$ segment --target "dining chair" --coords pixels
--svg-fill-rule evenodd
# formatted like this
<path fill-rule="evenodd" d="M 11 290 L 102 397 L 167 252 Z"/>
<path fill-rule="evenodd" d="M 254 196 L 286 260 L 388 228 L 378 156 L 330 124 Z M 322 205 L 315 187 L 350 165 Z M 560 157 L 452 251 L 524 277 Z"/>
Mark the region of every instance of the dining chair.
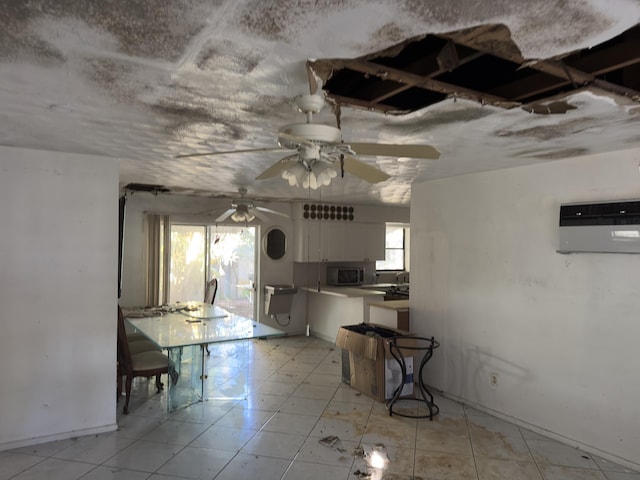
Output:
<path fill-rule="evenodd" d="M 133 378 L 138 377 L 156 377 L 156 386 L 158 393 L 162 390 L 164 386 L 161 381 L 161 374 L 169 374 L 169 360 L 168 356 L 157 350 L 144 351 L 134 354 L 131 352 L 135 347 L 130 346 L 140 342 L 135 342 L 129 343 L 127 336 L 122 309 L 118 305 L 118 318 L 117 345 L 118 359 L 117 372 L 118 376 L 117 397 L 119 399 L 122 389 L 121 378 L 125 375 L 125 403 L 123 409 L 123 414 L 128 414 L 128 408 Z"/>
<path fill-rule="evenodd" d="M 218 285 L 218 281 L 215 277 L 207 283 L 205 291 L 205 297 L 204 302 L 210 304 L 214 303 L 217 292 Z"/>
<path fill-rule="evenodd" d="M 127 331 L 127 338 L 130 343 L 132 342 L 139 341 L 147 341 L 147 339 L 142 333 L 136 332 Z"/>
<path fill-rule="evenodd" d="M 207 283 L 205 291 L 205 297 L 204 302 L 210 304 L 214 304 L 215 299 L 217 292 L 218 285 L 218 281 L 215 277 Z M 208 356 L 210 355 L 210 351 L 207 344 L 205 347 Z"/>
<path fill-rule="evenodd" d="M 146 336 L 139 332 L 132 331 L 125 325 L 127 340 L 129 344 L 131 354 L 133 355 L 147 351 L 162 351 L 162 349 L 149 340 Z M 118 312 L 124 315 L 120 306 L 118 304 Z"/>

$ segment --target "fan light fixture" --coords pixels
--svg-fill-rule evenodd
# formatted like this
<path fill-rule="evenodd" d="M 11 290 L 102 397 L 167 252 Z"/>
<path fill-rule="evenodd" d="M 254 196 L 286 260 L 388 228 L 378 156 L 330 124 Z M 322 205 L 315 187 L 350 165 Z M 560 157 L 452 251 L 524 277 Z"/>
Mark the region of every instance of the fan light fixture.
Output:
<path fill-rule="evenodd" d="M 325 162 L 317 162 L 308 167 L 299 162 L 291 165 L 281 173 L 282 178 L 288 181 L 290 186 L 308 188 L 315 190 L 322 186 L 328 186 L 338 173 Z"/>
<path fill-rule="evenodd" d="M 255 215 L 251 214 L 248 210 L 248 206 L 240 203 L 237 207 L 235 212 L 231 215 L 231 219 L 236 222 L 250 222 L 255 219 Z"/>

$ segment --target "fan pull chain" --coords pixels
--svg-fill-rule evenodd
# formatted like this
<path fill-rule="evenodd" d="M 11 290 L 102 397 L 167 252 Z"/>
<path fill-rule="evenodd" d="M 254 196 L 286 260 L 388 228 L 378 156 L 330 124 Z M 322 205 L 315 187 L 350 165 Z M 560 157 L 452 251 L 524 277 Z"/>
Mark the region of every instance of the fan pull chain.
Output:
<path fill-rule="evenodd" d="M 323 229 L 322 226 L 322 222 L 320 222 L 318 230 L 318 246 L 322 245 L 322 233 Z M 317 269 L 316 267 L 317 279 L 317 291 L 320 292 L 321 290 L 320 269 L 319 266 Z M 318 192 L 319 204 L 322 205 L 322 189 L 320 188 L 319 187 Z"/>

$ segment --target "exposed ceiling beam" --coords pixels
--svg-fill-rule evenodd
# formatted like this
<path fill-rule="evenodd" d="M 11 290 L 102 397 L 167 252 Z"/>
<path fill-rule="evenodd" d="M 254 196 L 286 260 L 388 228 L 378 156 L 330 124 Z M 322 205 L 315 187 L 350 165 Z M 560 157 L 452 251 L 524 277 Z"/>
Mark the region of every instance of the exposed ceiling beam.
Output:
<path fill-rule="evenodd" d="M 602 75 L 609 72 L 625 68 L 632 65 L 640 63 L 640 51 L 638 48 L 638 39 L 634 41 L 630 41 L 603 49 L 590 52 L 575 59 L 567 58 L 568 62 L 574 67 L 590 73 L 594 75 Z"/>
<path fill-rule="evenodd" d="M 411 73 L 390 67 L 362 60 L 336 59 L 330 60 L 321 60 L 316 62 L 312 62 L 312 66 L 321 62 L 326 62 L 334 69 L 341 69 L 345 68 L 362 73 L 366 75 L 371 75 L 384 80 L 390 80 L 416 87 L 437 92 L 445 95 L 449 95 L 473 100 L 483 103 L 487 103 L 497 105 L 507 108 L 519 105 L 517 103 L 511 102 L 507 99 L 456 85 L 451 84 L 424 76 Z"/>
<path fill-rule="evenodd" d="M 529 98 L 570 85 L 570 82 L 564 79 L 553 77 L 541 72 L 535 72 L 525 78 L 501 85 L 491 91 L 491 93 L 509 98 L 515 101 L 524 101 Z"/>
<path fill-rule="evenodd" d="M 416 74 L 420 74 L 425 70 L 425 66 L 429 66 L 438 65 L 438 68 L 423 75 L 429 78 L 433 78 L 454 68 L 472 61 L 484 55 L 482 52 L 476 52 L 461 58 L 456 53 L 454 61 L 452 49 L 455 49 L 455 44 L 449 41 L 445 47 L 439 52 L 432 53 L 421 58 L 403 67 L 403 70 Z M 413 87 L 414 85 L 404 84 L 401 86 L 389 90 L 385 93 L 371 100 L 378 103 L 403 92 Z M 443 56 L 449 61 L 441 61 Z M 455 67 L 451 64 L 455 62 Z"/>
<path fill-rule="evenodd" d="M 348 105 L 361 108 L 367 110 L 373 110 L 380 111 L 384 113 L 408 113 L 405 111 L 401 111 L 396 107 L 391 106 L 371 101 L 362 100 L 350 97 L 347 97 L 331 93 L 328 93 L 328 97 L 334 100 L 341 105 Z"/>
<path fill-rule="evenodd" d="M 570 83 L 575 87 L 593 84 L 604 90 L 636 99 L 640 99 L 640 92 L 596 78 L 596 74 L 586 72 L 564 63 L 561 59 L 539 60 L 525 60 L 516 48 L 506 48 L 510 43 L 509 33 L 505 26 L 494 25 L 493 28 L 483 28 L 447 35 L 442 35 L 441 38 L 450 39 L 457 43 L 527 67 L 557 77 L 562 78 Z M 505 48 L 496 48 L 497 42 Z"/>
<path fill-rule="evenodd" d="M 378 104 L 385 100 L 401 93 L 411 88 L 411 85 L 402 85 L 402 86 L 389 90 L 385 93 L 378 96 L 371 101 Z"/>
<path fill-rule="evenodd" d="M 606 91 L 640 101 L 640 93 L 634 89 L 640 84 L 627 79 L 636 78 L 640 67 L 640 52 L 637 48 L 640 28 L 632 29 L 622 36 L 591 50 L 583 50 L 557 58 L 525 60 L 511 37 L 509 29 L 503 25 L 485 25 L 443 35 L 427 35 L 417 40 L 422 46 L 402 53 L 409 42 L 395 46 L 387 51 L 355 59 L 327 59 L 309 62 L 311 66 L 326 82 L 335 71 L 337 90 L 330 95 L 342 104 L 390 113 L 404 113 L 409 90 L 417 88 L 433 92 L 434 99 L 425 101 L 430 105 L 448 96 L 464 98 L 505 108 L 510 108 L 538 100 L 543 96 L 556 95 L 578 88 L 594 86 Z M 521 71 L 512 78 L 518 78 L 489 89 L 475 86 L 483 81 L 473 82 L 471 76 L 464 86 L 440 80 L 441 76 L 475 60 L 481 60 L 476 69 L 469 66 L 471 72 L 484 68 L 482 75 L 491 75 L 492 71 L 482 66 L 483 55 L 511 63 L 513 68 Z M 613 83 L 602 77 L 614 71 L 627 80 Z M 393 100 L 405 91 L 402 101 Z M 413 105 L 410 109 L 420 108 L 425 105 Z"/>

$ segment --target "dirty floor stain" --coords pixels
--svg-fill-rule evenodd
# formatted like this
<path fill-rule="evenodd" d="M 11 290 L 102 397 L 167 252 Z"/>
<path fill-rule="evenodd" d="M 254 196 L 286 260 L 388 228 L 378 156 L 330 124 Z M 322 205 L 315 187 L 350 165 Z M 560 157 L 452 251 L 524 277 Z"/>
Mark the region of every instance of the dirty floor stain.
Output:
<path fill-rule="evenodd" d="M 365 397 L 341 382 L 340 352 L 336 352 L 333 344 L 309 337 L 288 337 L 233 345 L 210 346 L 211 354 L 207 359 L 209 369 L 213 370 L 223 357 L 232 367 L 219 376 L 210 376 L 211 395 L 226 389 L 230 382 L 248 389 L 248 398 L 204 401 L 170 414 L 166 413 L 166 391 L 157 395 L 153 382 L 142 378 L 134 382 L 129 415 L 118 414 L 117 451 L 113 442 L 113 432 L 21 448 L 0 454 L 3 472 L 36 479 L 50 477 L 50 471 L 41 467 L 55 461 L 56 468 L 71 475 L 101 478 L 116 468 L 121 478 L 146 478 L 150 472 L 157 472 L 157 477 L 233 479 L 237 478 L 331 480 L 602 480 L 610 479 L 640 480 L 640 473 L 561 443 L 438 395 L 434 399 L 442 412 L 432 420 L 389 417 L 384 404 Z M 301 397 L 309 386 L 332 388 L 334 395 L 323 400 Z M 305 373 L 289 371 L 292 358 L 305 359 Z M 153 455 L 141 455 L 140 447 L 155 444 Z"/>

